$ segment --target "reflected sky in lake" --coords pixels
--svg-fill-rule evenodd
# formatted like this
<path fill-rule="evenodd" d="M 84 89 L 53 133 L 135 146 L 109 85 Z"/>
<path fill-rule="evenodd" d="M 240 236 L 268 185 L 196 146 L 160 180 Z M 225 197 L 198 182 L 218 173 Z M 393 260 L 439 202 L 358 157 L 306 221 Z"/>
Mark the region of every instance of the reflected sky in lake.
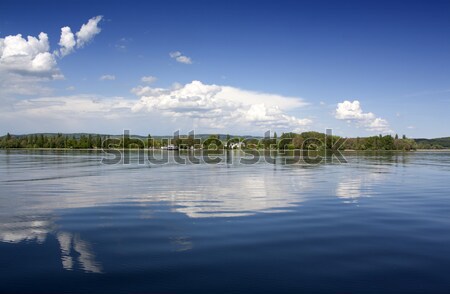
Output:
<path fill-rule="evenodd" d="M 261 289 L 294 291 L 313 289 L 311 282 L 323 279 L 333 282 L 337 290 L 359 290 L 357 286 L 344 286 L 353 279 L 340 273 L 366 273 L 365 280 L 375 281 L 379 271 L 389 271 L 397 267 L 402 275 L 393 277 L 400 281 L 411 277 L 405 274 L 422 265 L 422 271 L 439 270 L 434 254 L 448 254 L 441 263 L 450 265 L 447 232 L 450 224 L 448 217 L 450 200 L 447 196 L 450 153 L 414 153 L 346 154 L 347 164 L 292 165 L 259 163 L 253 165 L 219 164 L 178 165 L 173 162 L 162 166 L 138 165 L 133 154 L 130 165 L 104 165 L 99 162 L 103 155 L 97 152 L 27 151 L 0 151 L 1 194 L 0 199 L 0 260 L 6 266 L 2 272 L 12 282 L 4 285 L 0 290 L 30 292 L 34 289 L 56 292 L 64 291 L 86 292 L 83 283 L 101 292 L 142 291 L 177 291 L 184 287 L 191 292 L 201 289 L 215 290 L 226 280 L 234 280 L 223 291 L 241 289 L 254 290 Z M 61 280 L 48 289 L 37 281 L 44 274 L 53 275 Z M 431 280 L 427 277 L 421 280 L 425 284 L 433 282 L 437 290 L 446 289 L 437 275 Z M 292 272 L 283 276 L 290 281 L 284 285 L 278 271 L 284 267 Z M 17 284 L 24 274 L 29 275 L 29 288 Z M 98 281 L 86 280 L 85 275 L 100 275 L 105 277 Z M 300 282 L 292 276 L 299 273 L 312 280 Z M 126 279 L 135 279 L 136 287 L 126 288 Z M 201 287 L 202 276 L 209 277 L 209 281 Z M 308 272 L 299 268 L 300 263 L 311 268 Z M 399 252 L 409 255 L 401 263 Z M 399 285 L 397 289 L 410 291 L 410 287 Z M 189 274 L 183 278 L 179 275 L 187 270 Z M 381 259 L 371 259 L 368 252 Z M 184 282 L 190 276 L 192 285 Z M 325 262 L 333 265 L 334 269 L 328 268 Z M 380 286 L 373 289 L 381 291 L 385 288 Z M 339 255 L 348 257 L 344 262 Z M 152 277 L 147 283 L 144 276 Z"/>

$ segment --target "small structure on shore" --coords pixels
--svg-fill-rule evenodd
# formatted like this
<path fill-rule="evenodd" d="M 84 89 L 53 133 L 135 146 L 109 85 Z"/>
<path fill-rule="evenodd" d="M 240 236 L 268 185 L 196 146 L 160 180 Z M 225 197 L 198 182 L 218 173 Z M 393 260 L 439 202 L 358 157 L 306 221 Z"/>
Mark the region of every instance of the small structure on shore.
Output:
<path fill-rule="evenodd" d="M 233 142 L 235 143 L 230 143 L 229 145 L 229 149 L 240 149 L 245 148 L 245 143 L 243 142 Z M 228 145 L 225 145 L 225 148 L 228 148 Z"/>
<path fill-rule="evenodd" d="M 167 146 L 162 146 L 161 149 L 164 150 L 177 150 L 179 149 L 178 146 L 173 145 L 175 144 L 170 144 Z"/>

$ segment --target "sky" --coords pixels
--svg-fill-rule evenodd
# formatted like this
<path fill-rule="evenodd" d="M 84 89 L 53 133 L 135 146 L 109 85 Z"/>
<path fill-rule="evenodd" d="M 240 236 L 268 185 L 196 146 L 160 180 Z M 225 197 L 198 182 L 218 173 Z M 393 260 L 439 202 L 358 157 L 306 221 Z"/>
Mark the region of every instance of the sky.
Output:
<path fill-rule="evenodd" d="M 335 134 L 343 136 L 365 136 L 391 133 L 416 138 L 449 137 L 450 81 L 450 1 L 169 1 L 19 1 L 1 0 L 0 7 L 0 133 L 24 134 L 39 132 L 82 132 L 119 134 L 128 129 L 133 134 L 169 135 L 178 130 L 183 134 L 193 130 L 197 133 L 213 133 L 262 136 L 266 130 L 281 132 L 320 131 L 331 128 Z"/>

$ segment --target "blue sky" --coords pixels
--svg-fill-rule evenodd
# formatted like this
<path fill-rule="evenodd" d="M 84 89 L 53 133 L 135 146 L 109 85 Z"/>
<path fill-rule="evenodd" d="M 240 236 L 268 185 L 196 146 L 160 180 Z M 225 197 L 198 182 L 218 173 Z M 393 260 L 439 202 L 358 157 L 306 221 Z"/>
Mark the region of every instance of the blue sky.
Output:
<path fill-rule="evenodd" d="M 281 131 L 324 130 L 331 127 L 338 134 L 346 136 L 361 136 L 392 132 L 413 137 L 449 137 L 450 72 L 450 1 L 162 1 L 57 1 L 1 1 L 0 6 L 0 84 L 1 88 L 0 133 L 61 132 L 84 132 L 121 133 L 123 129 L 131 129 L 132 133 L 169 134 L 176 130 L 206 132 L 262 135 L 264 130 Z M 61 27 L 71 27 L 75 42 L 69 54 L 62 56 L 60 43 Z M 26 41 L 27 35 L 37 38 L 41 32 L 47 33 L 48 46 L 38 45 Z M 83 24 L 87 25 L 85 39 L 76 35 Z M 36 53 L 46 57 L 45 62 L 37 67 Z M 142 77 L 154 76 L 143 83 Z M 23 39 L 8 38 L 20 34 Z"/>

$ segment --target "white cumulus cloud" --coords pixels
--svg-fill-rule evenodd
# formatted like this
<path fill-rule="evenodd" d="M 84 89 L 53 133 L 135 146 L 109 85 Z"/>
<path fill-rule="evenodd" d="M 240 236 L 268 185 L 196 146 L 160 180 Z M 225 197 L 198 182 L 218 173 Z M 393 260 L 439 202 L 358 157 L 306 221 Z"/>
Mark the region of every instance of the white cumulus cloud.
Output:
<path fill-rule="evenodd" d="M 63 57 L 73 52 L 76 44 L 75 36 L 72 32 L 70 27 L 66 26 L 66 27 L 61 28 L 61 35 L 60 40 L 58 44 L 61 46 L 60 51 L 62 57 Z"/>
<path fill-rule="evenodd" d="M 74 34 L 70 27 L 66 26 L 61 28 L 61 34 L 59 44 L 61 48 L 60 48 L 59 52 L 55 50 L 55 54 L 61 57 L 63 57 L 75 51 L 75 47 L 80 48 L 92 40 L 95 36 L 101 32 L 101 29 L 98 25 L 101 20 L 104 17 L 100 15 L 89 19 L 87 23 L 82 25 L 79 31 Z"/>
<path fill-rule="evenodd" d="M 267 129 L 285 131 L 300 131 L 308 129 L 312 120 L 291 115 L 287 112 L 308 105 L 300 98 L 243 90 L 238 88 L 211 84 L 205 84 L 199 81 L 194 81 L 185 85 L 175 84 L 169 88 L 161 88 L 145 86 L 136 87 L 132 91 L 140 98 L 128 99 L 117 97 L 105 97 L 93 95 L 73 95 L 56 97 L 44 93 L 38 98 L 5 101 L 0 107 L 0 129 L 4 132 L 63 131 L 96 130 L 100 128 L 113 133 L 128 128 L 143 133 L 153 130 L 169 133 L 180 128 L 216 132 L 222 131 L 243 134 L 258 133 L 262 134 Z"/>
<path fill-rule="evenodd" d="M 66 26 L 61 29 L 61 36 L 59 42 L 59 49 L 51 52 L 48 35 L 42 31 L 37 37 L 31 36 L 23 37 L 22 34 L 10 35 L 0 39 L 0 88 L 2 89 L 0 93 L 0 98 L 11 97 L 15 94 L 28 95 L 37 95 L 48 94 L 51 90 L 42 84 L 47 81 L 64 79 L 64 75 L 60 71 L 57 64 L 56 56 L 63 57 L 74 51 L 75 46 L 81 47 L 101 31 L 97 26 L 102 17 L 98 16 L 91 19 L 81 27 L 80 31 L 76 33 L 77 39 L 75 37 L 70 28 Z"/>
<path fill-rule="evenodd" d="M 82 25 L 80 29 L 76 34 L 77 38 L 77 46 L 78 48 L 82 47 L 87 43 L 93 39 L 93 37 L 101 32 L 101 30 L 98 26 L 98 24 L 101 20 L 104 17 L 100 15 L 89 19 L 88 23 Z"/>
<path fill-rule="evenodd" d="M 179 51 L 169 52 L 169 56 L 177 61 L 177 62 L 187 64 L 192 64 L 192 61 L 190 57 L 184 55 Z"/>
<path fill-rule="evenodd" d="M 368 126 L 368 129 L 372 131 L 386 133 L 392 132 L 391 128 L 390 130 L 389 124 L 387 121 L 387 120 L 380 118 L 376 118 L 370 122 Z"/>
<path fill-rule="evenodd" d="M 301 129 L 313 122 L 309 119 L 301 119 L 288 115 L 285 111 L 307 105 L 302 99 L 295 97 L 287 97 L 279 95 L 242 90 L 234 87 L 204 84 L 198 80 L 190 83 L 169 88 L 136 87 L 131 91 L 142 98 L 132 108 L 133 112 L 145 111 L 156 112 L 174 118 L 194 120 L 196 127 L 212 128 L 210 127 L 221 128 L 240 127 L 247 130 L 271 128 L 293 130 Z"/>
<path fill-rule="evenodd" d="M 53 55 L 49 51 L 49 44 L 48 37 L 46 33 L 41 32 L 38 37 L 28 36 L 25 40 L 20 33 L 14 36 L 11 35 L 4 38 L 0 38 L 0 70 L 5 73 L 27 74 L 31 75 L 52 77 L 52 75 L 57 74 L 58 70 L 56 66 L 56 62 Z"/>
<path fill-rule="evenodd" d="M 374 113 L 370 112 L 363 112 L 359 100 L 351 101 L 346 100 L 338 104 L 335 113 L 335 118 L 340 120 L 344 120 L 356 122 L 357 126 L 362 126 L 369 131 L 386 133 L 391 132 L 388 122 L 382 118 L 376 117 Z"/>

